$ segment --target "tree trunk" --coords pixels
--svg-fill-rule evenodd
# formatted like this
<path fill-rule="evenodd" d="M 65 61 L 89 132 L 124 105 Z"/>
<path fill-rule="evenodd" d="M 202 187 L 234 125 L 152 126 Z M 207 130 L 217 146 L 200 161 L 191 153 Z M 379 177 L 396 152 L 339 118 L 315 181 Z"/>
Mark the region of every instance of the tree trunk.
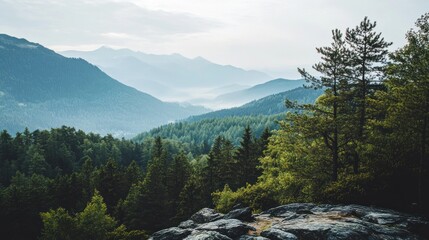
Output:
<path fill-rule="evenodd" d="M 332 181 L 337 181 L 338 179 L 338 132 L 337 115 L 338 107 L 337 100 L 338 102 L 337 95 L 338 95 L 336 85 L 336 80 L 335 80 L 333 89 L 334 91 L 334 105 L 333 114 L 334 130 L 333 143 L 332 145 L 333 149 L 333 154 L 332 158 L 333 162 L 332 168 L 333 166 L 332 173 Z"/>
<path fill-rule="evenodd" d="M 420 210 L 424 209 L 423 189 L 424 189 L 423 185 L 424 178 L 424 174 L 426 174 L 425 169 L 426 163 L 425 165 L 426 149 L 426 141 L 427 135 L 426 137 L 428 121 L 427 112 L 427 110 L 424 114 L 423 124 L 422 128 L 421 139 L 421 150 L 419 162 L 419 167 L 418 198 L 418 203 Z M 425 109 L 428 110 L 428 102 L 426 102 L 426 105 Z"/>
<path fill-rule="evenodd" d="M 361 104 L 360 102 L 359 122 L 359 126 L 357 140 L 359 141 L 363 141 L 364 137 L 364 128 L 366 121 L 366 98 L 367 84 L 368 84 L 365 77 L 366 74 L 365 67 L 366 54 L 364 54 L 362 65 L 361 86 L 360 98 Z M 353 170 L 354 174 L 358 174 L 359 172 L 359 166 L 360 158 L 358 153 L 355 148 L 354 152 L 353 163 Z M 366 45 L 364 50 L 365 52 L 366 50 Z"/>

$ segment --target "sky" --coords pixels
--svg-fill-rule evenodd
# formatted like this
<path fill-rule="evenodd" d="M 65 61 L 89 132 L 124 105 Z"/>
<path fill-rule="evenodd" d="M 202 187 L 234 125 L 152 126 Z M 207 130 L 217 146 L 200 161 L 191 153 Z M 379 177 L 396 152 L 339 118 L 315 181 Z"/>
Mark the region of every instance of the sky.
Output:
<path fill-rule="evenodd" d="M 147 53 L 160 54 L 178 53 L 191 58 L 201 56 L 216 63 L 263 71 L 274 77 L 298 78 L 297 67 L 309 68 L 320 59 L 314 48 L 330 44 L 331 30 L 337 28 L 343 31 L 348 27 L 353 28 L 366 16 L 377 23 L 377 31 L 382 32 L 385 40 L 393 42 L 392 50 L 399 48 L 405 43 L 405 34 L 414 24 L 418 17 L 429 11 L 429 0 L 269 0 L 0 0 L 0 32 L 41 44 L 57 51 L 72 50 L 93 50 L 102 46 L 109 46 L 115 48 L 126 48 Z"/>

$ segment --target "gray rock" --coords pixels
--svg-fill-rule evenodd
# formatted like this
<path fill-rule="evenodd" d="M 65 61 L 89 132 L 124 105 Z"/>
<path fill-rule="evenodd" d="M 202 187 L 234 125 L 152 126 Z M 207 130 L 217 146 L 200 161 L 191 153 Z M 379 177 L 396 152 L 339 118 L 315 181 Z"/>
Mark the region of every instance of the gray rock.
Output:
<path fill-rule="evenodd" d="M 358 240 L 362 239 L 381 240 L 397 240 L 401 239 L 414 240 L 429 239 L 429 220 L 424 218 L 387 209 L 356 205 L 331 205 L 327 204 L 319 205 L 308 203 L 295 203 L 274 208 L 257 215 L 252 216 L 249 208 L 235 209 L 225 215 L 220 214 L 211 209 L 205 208 L 193 215 L 190 220 L 181 223 L 178 228 L 170 228 L 154 233 L 150 239 L 155 240 L 198 239 L 227 240 L 236 239 L 241 240 L 292 239 L 319 240 Z M 269 228 L 259 236 L 251 236 L 249 231 L 258 231 Z M 256 217 L 253 221 L 246 224 L 237 219 L 241 219 L 249 221 L 249 217 Z"/>
<path fill-rule="evenodd" d="M 226 236 L 214 231 L 194 231 L 192 234 L 185 238 L 185 240 L 232 240 L 232 239 Z"/>
<path fill-rule="evenodd" d="M 186 220 L 188 221 L 181 222 L 178 227 L 181 228 L 188 229 L 192 229 L 198 227 L 198 223 L 197 225 L 194 221 L 190 220 Z"/>
<path fill-rule="evenodd" d="M 244 207 L 242 203 L 239 203 L 235 205 L 232 207 L 232 211 L 233 210 L 241 208 L 244 208 L 245 206 Z"/>
<path fill-rule="evenodd" d="M 307 209 L 298 209 L 297 211 L 296 209 L 296 214 L 315 214 L 313 212 Z"/>
<path fill-rule="evenodd" d="M 149 239 L 150 240 L 179 240 L 183 239 L 189 235 L 191 234 L 192 230 L 188 229 L 184 229 L 176 227 L 172 227 L 172 228 L 165 229 L 154 233 Z"/>
<path fill-rule="evenodd" d="M 222 214 L 218 213 L 214 210 L 209 208 L 204 208 L 192 215 L 190 219 L 194 221 L 196 223 L 207 223 L 222 218 L 223 216 Z"/>
<path fill-rule="evenodd" d="M 294 235 L 294 234 L 277 229 L 273 228 L 270 229 L 265 231 L 264 230 L 261 234 L 261 236 L 265 237 L 272 240 L 298 240 L 297 236 Z"/>
<path fill-rule="evenodd" d="M 270 239 L 260 236 L 242 235 L 244 236 L 242 236 L 237 240 L 270 240 Z"/>
<path fill-rule="evenodd" d="M 250 230 L 255 231 L 256 229 L 236 219 L 223 219 L 203 224 L 196 228 L 196 230 L 209 231 L 215 231 L 227 236 L 231 238 L 236 238 L 242 235 L 243 235 L 247 234 Z"/>
<path fill-rule="evenodd" d="M 222 217 L 225 219 L 236 219 L 249 222 L 254 220 L 254 217 L 252 216 L 252 212 L 250 208 L 248 207 L 244 208 L 234 209 Z"/>
<path fill-rule="evenodd" d="M 287 212 L 297 213 L 297 211 L 302 211 L 306 210 L 307 211 L 311 211 L 311 209 L 317 205 L 310 203 L 291 203 L 293 204 L 289 204 L 281 206 L 274 208 L 268 210 L 263 212 L 262 214 L 268 214 L 275 217 L 280 217 L 284 214 L 289 213 Z"/>
<path fill-rule="evenodd" d="M 311 215 L 308 215 L 304 218 L 296 218 L 291 220 L 279 222 L 272 227 L 287 232 L 292 233 L 300 239 L 327 239 L 331 240 L 344 239 L 356 240 L 361 239 L 418 239 L 417 236 L 406 230 L 392 226 L 385 226 L 366 221 L 353 217 L 344 217 L 335 213 L 328 212 Z"/>

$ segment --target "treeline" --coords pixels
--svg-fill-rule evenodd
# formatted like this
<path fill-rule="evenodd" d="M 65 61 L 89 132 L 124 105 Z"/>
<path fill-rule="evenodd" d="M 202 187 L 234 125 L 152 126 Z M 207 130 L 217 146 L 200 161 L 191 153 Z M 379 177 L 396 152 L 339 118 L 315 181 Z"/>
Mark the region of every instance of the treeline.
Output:
<path fill-rule="evenodd" d="M 163 140 L 159 137 L 147 139 L 142 143 L 121 139 L 116 139 L 109 135 L 104 137 L 91 133 L 87 134 L 68 127 L 64 127 L 57 129 L 18 133 L 13 137 L 4 130 L 0 135 L 0 235 L 6 239 L 144 239 L 148 233 L 177 223 L 203 207 L 212 206 L 211 193 L 222 188 L 227 183 L 234 189 L 244 186 L 246 182 L 254 183 L 259 175 L 258 160 L 266 146 L 270 134 L 267 128 L 258 139 L 253 136 L 250 127 L 241 129 L 241 143 L 237 146 L 225 138 L 220 136 L 215 139 L 213 146 L 207 148 L 208 154 L 203 154 L 196 157 L 186 150 L 186 146 L 172 140 Z"/>
<path fill-rule="evenodd" d="M 263 173 L 256 183 L 234 191 L 227 188 L 214 194 L 214 200 L 218 209 L 226 211 L 234 204 L 243 203 L 259 210 L 280 204 L 294 202 L 351 203 L 382 206 L 428 214 L 429 210 L 428 138 L 429 132 L 429 14 L 425 14 L 417 20 L 415 29 L 410 30 L 406 36 L 407 42 L 405 46 L 389 54 L 387 49 L 391 44 L 375 31 L 376 24 L 365 18 L 357 27 L 346 30 L 345 35 L 339 30 L 332 31 L 332 42 L 329 46 L 317 48 L 322 60 L 312 67 L 320 75 L 315 77 L 304 69 L 298 69 L 310 86 L 317 89 L 324 88 L 324 94 L 312 105 L 303 105 L 288 101 L 287 106 L 297 108 L 300 113 L 289 113 L 269 142 L 268 149 L 261 160 Z"/>
<path fill-rule="evenodd" d="M 285 115 L 283 114 L 276 114 L 267 116 L 263 115 L 243 116 L 233 116 L 222 118 L 205 119 L 193 122 L 194 121 L 186 121 L 164 125 L 160 127 L 155 128 L 148 132 L 140 134 L 133 139 L 136 141 L 141 142 L 148 138 L 152 138 L 156 136 L 180 142 L 182 144 L 191 152 L 196 155 L 203 154 L 207 154 L 210 147 L 214 142 L 215 136 L 222 136 L 231 141 L 235 145 L 239 145 L 242 135 L 243 129 L 248 125 L 252 130 L 254 135 L 259 138 L 265 129 L 267 128 L 272 130 L 277 128 L 277 121 L 283 119 Z M 284 105 L 283 99 L 279 102 Z"/>

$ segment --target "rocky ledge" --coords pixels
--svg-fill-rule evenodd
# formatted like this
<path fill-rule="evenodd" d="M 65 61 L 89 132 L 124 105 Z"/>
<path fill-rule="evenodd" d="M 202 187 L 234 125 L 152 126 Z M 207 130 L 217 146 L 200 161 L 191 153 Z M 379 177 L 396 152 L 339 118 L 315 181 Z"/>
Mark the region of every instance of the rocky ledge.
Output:
<path fill-rule="evenodd" d="M 194 214 L 189 220 L 182 222 L 179 226 L 165 229 L 155 233 L 149 238 L 155 240 L 177 240 L 181 239 L 192 240 L 274 240 L 287 239 L 294 240 L 298 239 L 311 240 L 327 239 L 331 240 L 342 239 L 369 239 L 373 240 L 408 239 L 429 239 L 429 221 L 423 218 L 390 210 L 356 205 L 320 205 L 305 203 L 295 203 L 277 207 L 252 216 L 250 208 L 237 208 L 225 215 L 217 212 L 213 209 L 205 208 Z"/>

